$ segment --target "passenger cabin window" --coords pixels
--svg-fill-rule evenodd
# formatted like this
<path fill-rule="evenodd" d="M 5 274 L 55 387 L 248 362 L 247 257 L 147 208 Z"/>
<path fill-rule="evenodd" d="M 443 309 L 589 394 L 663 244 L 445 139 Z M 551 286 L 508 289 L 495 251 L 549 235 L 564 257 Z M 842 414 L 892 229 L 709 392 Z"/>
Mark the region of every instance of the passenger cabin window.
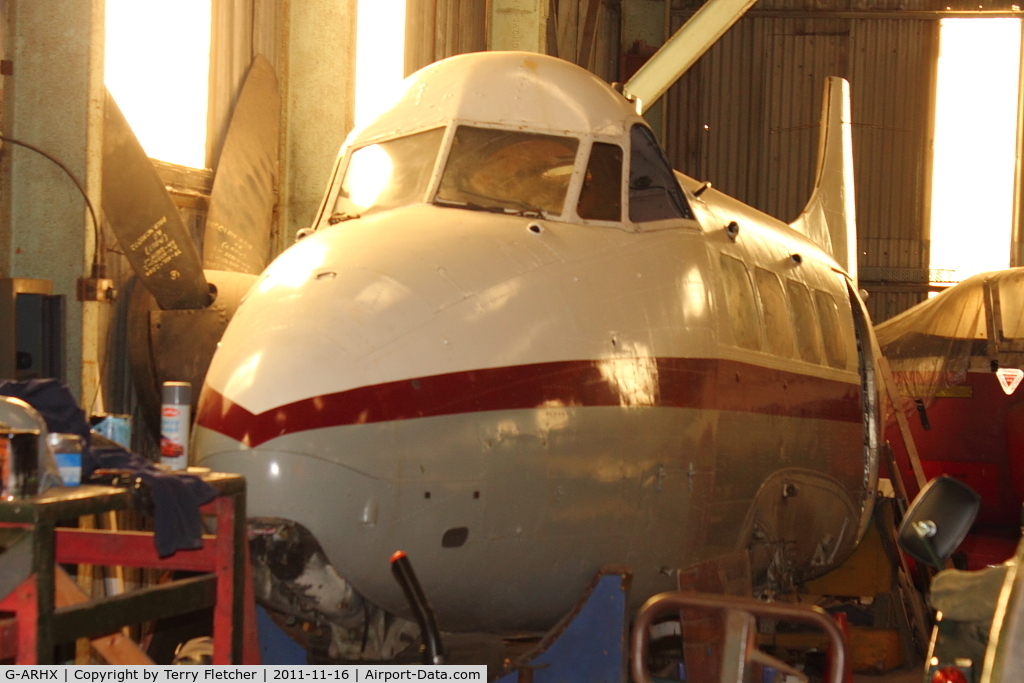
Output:
<path fill-rule="evenodd" d="M 350 156 L 340 191 L 333 208 L 330 222 L 335 223 L 348 219 L 401 206 L 423 202 L 444 134 L 444 127 L 358 148 Z"/>
<path fill-rule="evenodd" d="M 668 162 L 653 135 L 645 126 L 636 123 L 631 130 L 631 150 L 629 184 L 629 214 L 630 220 L 637 223 L 675 218 L 694 218 Z"/>
<path fill-rule="evenodd" d="M 577 138 L 514 131 L 458 126 L 435 200 L 437 204 L 471 209 L 532 215 L 561 215 L 579 144 Z"/>
<path fill-rule="evenodd" d="M 842 369 L 847 368 L 847 350 L 845 341 L 843 337 L 838 307 L 832 296 L 826 292 L 819 290 L 814 290 L 814 297 L 820 319 L 826 362 L 832 367 Z"/>
<path fill-rule="evenodd" d="M 592 147 L 577 207 L 577 214 L 584 219 L 610 221 L 621 221 L 621 183 L 623 152 L 619 145 L 595 142 Z"/>
<path fill-rule="evenodd" d="M 810 293 L 807 287 L 798 281 L 787 279 L 786 285 L 787 295 L 793 314 L 794 327 L 799 355 L 803 360 L 817 364 L 821 364 L 821 344 L 819 327 Z"/>
<path fill-rule="evenodd" d="M 756 286 L 760 299 L 766 334 L 767 350 L 772 353 L 783 357 L 792 358 L 796 356 L 796 351 L 793 333 L 793 324 L 782 285 L 777 274 L 757 266 L 754 271 Z"/>
<path fill-rule="evenodd" d="M 720 259 L 723 275 L 725 294 L 724 314 L 729 319 L 735 345 L 754 350 L 761 350 L 761 329 L 752 285 L 746 267 L 742 261 L 722 253 Z"/>

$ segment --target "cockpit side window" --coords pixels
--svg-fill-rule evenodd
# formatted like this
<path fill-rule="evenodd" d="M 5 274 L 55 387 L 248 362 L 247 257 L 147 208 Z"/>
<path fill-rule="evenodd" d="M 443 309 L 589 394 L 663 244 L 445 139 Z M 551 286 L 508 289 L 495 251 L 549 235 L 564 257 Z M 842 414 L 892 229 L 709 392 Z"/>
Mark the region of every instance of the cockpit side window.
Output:
<path fill-rule="evenodd" d="M 596 142 L 592 146 L 590 157 L 584 178 L 577 207 L 577 214 L 584 219 L 610 221 L 621 221 L 621 184 L 623 153 L 620 145 Z"/>
<path fill-rule="evenodd" d="M 684 197 L 670 166 L 652 133 L 644 125 L 636 124 L 631 131 L 631 148 L 629 191 L 629 219 L 636 223 L 675 218 L 685 218 L 692 219 L 693 215 Z"/>
<path fill-rule="evenodd" d="M 579 144 L 577 138 L 515 131 L 458 126 L 436 197 L 435 204 L 499 212 L 561 215 Z"/>
<path fill-rule="evenodd" d="M 423 202 L 444 134 L 444 128 L 439 128 L 362 147 L 352 152 L 345 173 L 329 222 L 333 224 L 348 219 L 401 206 Z"/>

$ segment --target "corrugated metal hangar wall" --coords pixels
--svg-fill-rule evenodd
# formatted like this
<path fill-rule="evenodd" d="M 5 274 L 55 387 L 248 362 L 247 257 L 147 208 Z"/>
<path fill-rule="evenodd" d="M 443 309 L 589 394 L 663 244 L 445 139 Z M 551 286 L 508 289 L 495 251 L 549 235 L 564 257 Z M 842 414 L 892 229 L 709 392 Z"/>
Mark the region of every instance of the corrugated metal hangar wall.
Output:
<path fill-rule="evenodd" d="M 937 51 L 938 19 L 919 14 L 889 18 L 885 14 L 908 9 L 893 2 L 875 2 L 851 12 L 849 2 L 816 2 L 809 11 L 804 3 L 781 0 L 762 0 L 723 37 L 669 92 L 665 134 L 666 148 L 676 168 L 787 222 L 797 217 L 809 198 L 813 182 L 823 81 L 830 74 L 847 78 L 851 85 L 861 280 L 872 293 L 867 303 L 874 321 L 882 321 L 922 300 L 923 293 L 880 291 L 871 281 L 899 279 L 901 274 L 923 273 L 928 267 L 927 216 L 928 163 L 933 77 Z M 697 7 L 688 5 L 672 9 L 672 31 L 678 29 Z"/>

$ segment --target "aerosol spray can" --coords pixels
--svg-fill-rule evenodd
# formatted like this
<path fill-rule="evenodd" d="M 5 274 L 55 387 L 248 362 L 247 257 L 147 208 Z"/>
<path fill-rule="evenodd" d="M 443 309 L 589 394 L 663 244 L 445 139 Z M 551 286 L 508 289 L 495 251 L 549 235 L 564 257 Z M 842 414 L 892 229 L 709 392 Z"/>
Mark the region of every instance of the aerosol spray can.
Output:
<path fill-rule="evenodd" d="M 174 470 L 185 470 L 188 465 L 188 447 L 190 427 L 191 383 L 186 382 L 164 382 L 162 388 L 161 429 L 161 462 Z"/>

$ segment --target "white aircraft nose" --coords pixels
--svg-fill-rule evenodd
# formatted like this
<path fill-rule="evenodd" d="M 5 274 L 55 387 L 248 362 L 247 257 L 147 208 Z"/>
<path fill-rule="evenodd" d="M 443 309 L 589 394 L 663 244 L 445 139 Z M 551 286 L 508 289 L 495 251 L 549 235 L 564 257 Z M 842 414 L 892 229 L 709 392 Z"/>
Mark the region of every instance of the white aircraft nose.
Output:
<path fill-rule="evenodd" d="M 366 387 L 463 370 L 545 360 L 541 354 L 572 357 L 579 354 L 557 347 L 568 338 L 562 333 L 549 334 L 540 329 L 565 325 L 565 301 L 551 294 L 565 283 L 546 281 L 551 275 L 573 282 L 565 273 L 548 273 L 545 267 L 559 262 L 557 229 L 528 230 L 538 220 L 421 205 L 387 212 L 316 232 L 282 254 L 257 281 L 228 327 L 206 377 L 208 388 L 255 415 L 305 399 Z"/>
<path fill-rule="evenodd" d="M 345 253 L 346 235 L 314 234 L 294 246 L 275 261 L 252 289 L 225 334 L 207 377 L 208 386 L 255 414 L 300 399 L 346 390 L 374 380 L 372 370 L 362 361 L 411 330 L 427 325 L 439 307 L 458 299 L 458 293 L 419 264 L 406 262 L 405 254 L 386 254 L 386 248 L 368 263 Z"/>

